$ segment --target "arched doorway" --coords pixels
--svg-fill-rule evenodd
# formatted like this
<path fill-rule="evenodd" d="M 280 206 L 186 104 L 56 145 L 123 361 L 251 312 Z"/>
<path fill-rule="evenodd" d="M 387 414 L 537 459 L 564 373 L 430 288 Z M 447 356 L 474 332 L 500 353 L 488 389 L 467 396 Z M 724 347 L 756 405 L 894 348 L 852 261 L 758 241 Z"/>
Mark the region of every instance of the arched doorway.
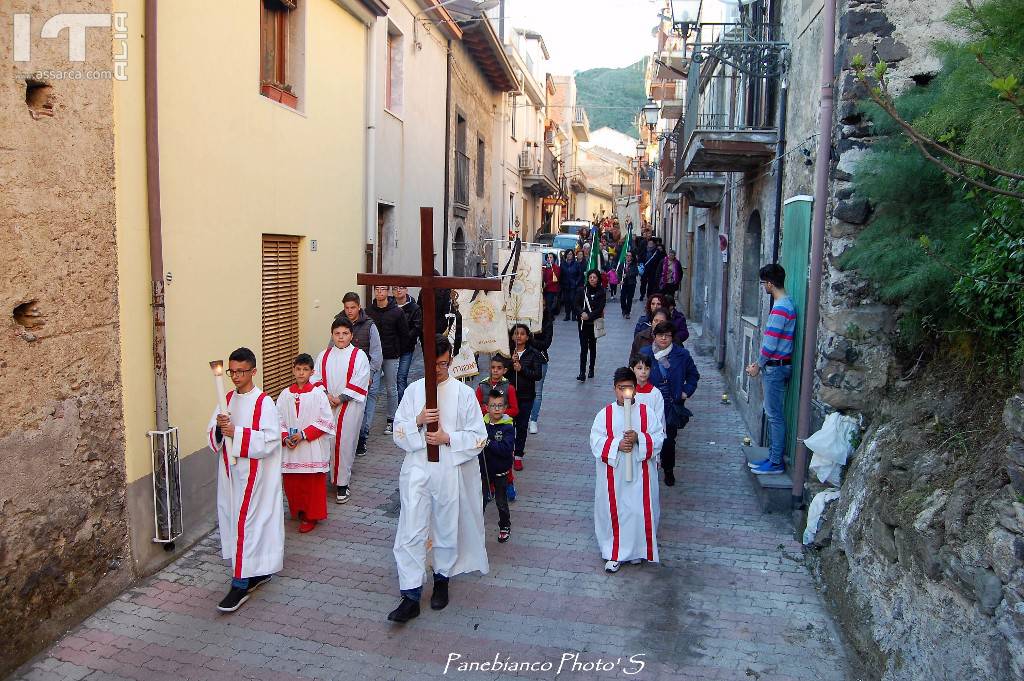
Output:
<path fill-rule="evenodd" d="M 459 226 L 456 231 L 452 245 L 453 263 L 453 276 L 462 277 L 466 277 L 466 249 L 467 247 L 463 228 Z"/>

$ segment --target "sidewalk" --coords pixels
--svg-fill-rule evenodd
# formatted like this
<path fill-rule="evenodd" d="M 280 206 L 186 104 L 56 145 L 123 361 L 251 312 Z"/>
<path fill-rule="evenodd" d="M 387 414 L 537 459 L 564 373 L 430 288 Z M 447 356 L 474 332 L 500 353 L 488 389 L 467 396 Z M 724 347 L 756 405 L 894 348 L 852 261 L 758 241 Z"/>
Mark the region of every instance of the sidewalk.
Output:
<path fill-rule="evenodd" d="M 13 677 L 26 680 L 159 681 L 174 679 L 438 679 L 452 653 L 464 656 L 450 665 L 447 676 L 461 679 L 552 678 L 565 657 L 561 678 L 718 679 L 741 681 L 844 681 L 850 677 L 836 632 L 802 563 L 801 549 L 782 519 L 758 512 L 736 445 L 746 433 L 736 412 L 718 402 L 724 384 L 709 358 L 695 357 L 703 379 L 690 405 L 696 416 L 680 435 L 676 487 L 661 489 L 660 565 L 624 566 L 618 574 L 605 575 L 594 537 L 592 517 L 595 464 L 587 443 L 594 414 L 611 399 L 611 372 L 626 361 L 634 321 L 620 320 L 617 301 L 609 301 L 608 336 L 599 341 L 598 378 L 578 384 L 578 344 L 575 323 L 557 321 L 539 434 L 529 437 L 524 472 L 517 474 L 518 501 L 512 505 L 513 538 L 505 545 L 495 543 L 496 513 L 492 504 L 487 513 L 490 574 L 453 578 L 449 608 L 435 613 L 423 602 L 423 615 L 404 627 L 391 626 L 384 617 L 397 602 L 397 577 L 391 550 L 398 513 L 397 479 L 402 457 L 377 425 L 368 456 L 356 460 L 350 503 L 329 507 L 330 518 L 310 534 L 298 535 L 294 521 L 288 521 L 285 569 L 234 615 L 222 615 L 214 608 L 228 586 L 228 569 L 219 558 L 216 533 L 204 540 L 175 563 L 107 605 Z M 506 671 L 459 672 L 458 662 L 493 662 L 496 655 Z M 599 661 L 611 667 L 602 673 L 571 665 L 593 665 Z M 510 663 L 532 663 L 533 670 L 508 671 Z"/>

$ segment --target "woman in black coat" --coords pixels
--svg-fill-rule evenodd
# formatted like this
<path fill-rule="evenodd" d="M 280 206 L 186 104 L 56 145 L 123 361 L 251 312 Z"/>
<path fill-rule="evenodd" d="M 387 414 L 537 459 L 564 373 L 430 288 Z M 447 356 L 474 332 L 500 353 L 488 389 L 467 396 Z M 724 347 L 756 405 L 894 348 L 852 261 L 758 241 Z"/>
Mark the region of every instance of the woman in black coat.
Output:
<path fill-rule="evenodd" d="M 596 270 L 592 270 L 587 273 L 585 286 L 577 293 L 576 308 L 579 312 L 580 372 L 576 380 L 583 382 L 588 376 L 593 379 L 596 360 L 596 337 L 594 331 L 595 320 L 603 318 L 606 301 L 606 295 L 601 283 L 600 273 Z M 589 350 L 589 372 L 585 373 L 586 364 Z"/>
<path fill-rule="evenodd" d="M 524 469 L 522 463 L 528 431 L 528 425 L 536 395 L 536 383 L 542 379 L 542 357 L 533 345 L 533 334 L 525 324 L 517 323 L 510 330 L 510 347 L 512 363 L 511 383 L 515 388 L 518 404 L 518 412 L 514 419 L 516 430 L 516 441 L 514 467 L 516 471 Z"/>

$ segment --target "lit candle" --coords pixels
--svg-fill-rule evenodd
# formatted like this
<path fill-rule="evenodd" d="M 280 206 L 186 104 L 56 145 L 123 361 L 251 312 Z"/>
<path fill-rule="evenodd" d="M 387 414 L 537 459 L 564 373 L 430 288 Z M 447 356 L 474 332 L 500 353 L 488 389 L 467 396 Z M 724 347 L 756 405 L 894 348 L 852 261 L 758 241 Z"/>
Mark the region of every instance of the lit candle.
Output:
<path fill-rule="evenodd" d="M 624 405 L 624 414 L 625 430 L 628 431 L 632 430 L 632 418 L 633 394 L 632 390 L 628 389 L 624 391 L 623 407 Z M 632 482 L 633 478 L 633 466 L 632 451 L 625 453 L 626 465 L 626 482 Z"/>
<path fill-rule="evenodd" d="M 225 391 L 223 378 L 224 372 L 223 360 L 217 360 L 209 362 L 210 367 L 213 373 L 218 403 L 218 412 L 222 415 L 228 415 L 228 410 L 225 395 Z M 230 455 L 232 444 L 231 438 L 225 437 L 225 444 L 229 453 L 229 460 L 232 466 L 236 463 L 236 458 Z"/>

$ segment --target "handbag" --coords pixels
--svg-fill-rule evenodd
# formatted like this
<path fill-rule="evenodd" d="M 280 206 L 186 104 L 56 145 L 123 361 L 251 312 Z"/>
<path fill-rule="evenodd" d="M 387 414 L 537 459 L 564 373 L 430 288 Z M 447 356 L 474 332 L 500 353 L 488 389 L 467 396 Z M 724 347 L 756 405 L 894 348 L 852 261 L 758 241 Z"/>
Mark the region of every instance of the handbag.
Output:
<path fill-rule="evenodd" d="M 594 335 L 595 339 L 603 337 L 606 335 L 605 321 L 603 317 L 593 319 Z M 588 316 L 592 316 L 592 311 L 589 302 L 589 297 L 585 290 L 583 293 L 585 311 L 587 312 Z"/>

